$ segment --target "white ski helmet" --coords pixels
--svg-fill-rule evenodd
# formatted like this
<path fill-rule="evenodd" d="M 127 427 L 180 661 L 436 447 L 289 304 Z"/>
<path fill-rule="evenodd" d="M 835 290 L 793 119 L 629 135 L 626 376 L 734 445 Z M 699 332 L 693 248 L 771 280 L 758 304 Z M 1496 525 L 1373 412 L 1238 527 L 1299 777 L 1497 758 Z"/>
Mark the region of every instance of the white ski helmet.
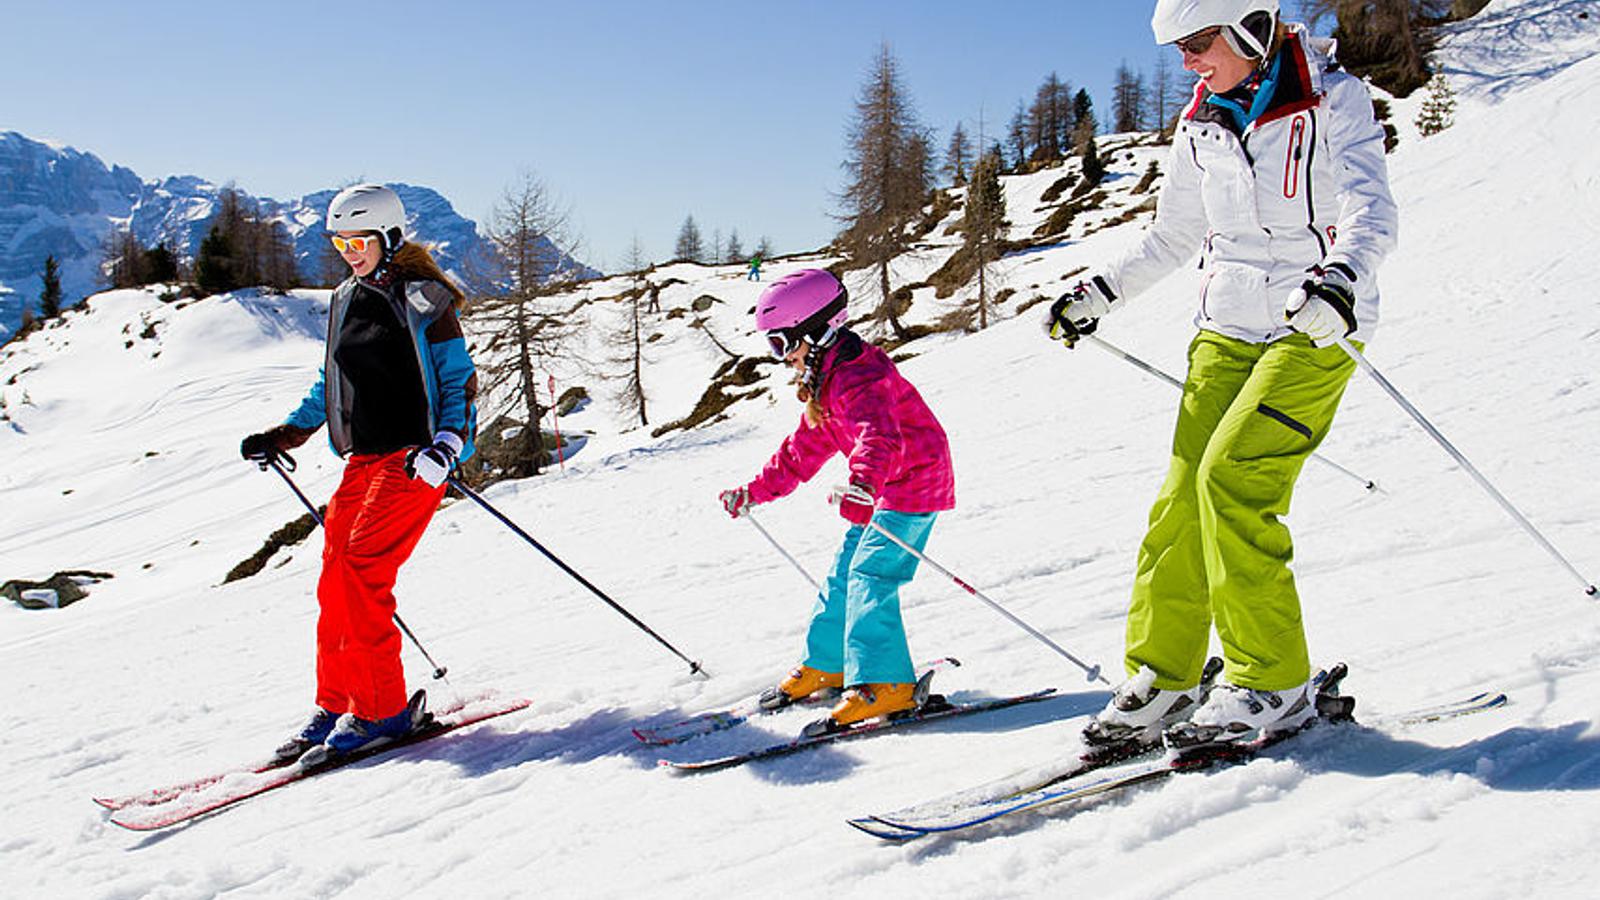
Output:
<path fill-rule="evenodd" d="M 402 243 L 406 218 L 403 205 L 397 194 L 386 186 L 368 183 L 355 185 L 342 190 L 330 201 L 326 221 L 326 230 L 330 232 L 349 231 L 374 231 L 382 236 L 387 250 L 392 252 Z"/>
<path fill-rule="evenodd" d="M 1222 26 L 1222 34 L 1234 51 L 1242 57 L 1264 59 L 1271 44 L 1279 13 L 1279 3 L 1275 0 L 1158 0 L 1152 18 L 1152 27 L 1158 44 L 1170 44 L 1210 27 Z"/>

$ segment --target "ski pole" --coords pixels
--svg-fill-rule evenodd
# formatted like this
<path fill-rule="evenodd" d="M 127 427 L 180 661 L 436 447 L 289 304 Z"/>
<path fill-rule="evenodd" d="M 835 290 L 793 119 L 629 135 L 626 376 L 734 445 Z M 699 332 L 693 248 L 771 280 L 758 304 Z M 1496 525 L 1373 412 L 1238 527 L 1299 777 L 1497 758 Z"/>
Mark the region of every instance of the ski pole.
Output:
<path fill-rule="evenodd" d="M 786 551 L 760 523 L 753 516 L 747 508 L 741 513 L 741 517 L 745 518 L 760 532 L 779 554 L 783 556 L 801 575 L 812 587 L 820 592 L 822 587 L 793 556 Z"/>
<path fill-rule="evenodd" d="M 1597 589 L 1594 583 L 1583 576 L 1573 564 L 1566 559 L 1500 491 L 1496 489 L 1478 469 L 1456 448 L 1367 360 L 1365 356 L 1344 338 L 1336 338 L 1337 344 L 1401 406 L 1512 518 L 1529 535 L 1562 566 L 1576 578 L 1589 596 L 1597 596 Z"/>
<path fill-rule="evenodd" d="M 450 485 L 477 504 L 537 550 L 558 567 L 671 652 L 689 665 L 691 673 L 706 678 L 710 677 L 701 663 L 690 659 L 644 623 L 545 547 L 476 492 L 464 484 L 458 477 L 451 475 L 446 479 Z"/>
<path fill-rule="evenodd" d="M 868 521 L 869 526 L 897 545 L 951 580 L 959 587 L 984 603 L 1014 624 L 1086 672 L 1087 680 L 1110 684 L 1101 674 L 1101 667 L 1087 665 L 1048 637 L 1008 611 L 998 603 L 939 564 L 880 524 L 875 517 Z M 830 497 L 830 502 L 837 504 L 842 497 L 836 490 Z"/>
<path fill-rule="evenodd" d="M 270 466 L 281 476 L 290 489 L 307 508 L 318 526 L 325 527 L 325 522 L 315 507 L 298 487 L 287 472 L 296 468 L 296 463 L 287 452 L 277 451 L 262 464 L 263 468 Z M 399 628 L 413 644 L 433 669 L 434 680 L 444 679 L 448 669 L 437 664 L 416 636 L 397 613 L 393 613 L 393 619 Z M 288 471 L 279 463 L 279 456 L 288 462 Z"/>
<path fill-rule="evenodd" d="M 1114 345 L 1094 334 L 1086 334 L 1081 336 L 1097 346 L 1177 388 L 1183 390 L 1183 383 L 1175 377 Z M 1362 484 L 1369 492 L 1377 488 L 1374 481 L 1363 477 L 1343 466 L 1319 454 L 1314 452 L 1310 458 L 1327 466 Z"/>

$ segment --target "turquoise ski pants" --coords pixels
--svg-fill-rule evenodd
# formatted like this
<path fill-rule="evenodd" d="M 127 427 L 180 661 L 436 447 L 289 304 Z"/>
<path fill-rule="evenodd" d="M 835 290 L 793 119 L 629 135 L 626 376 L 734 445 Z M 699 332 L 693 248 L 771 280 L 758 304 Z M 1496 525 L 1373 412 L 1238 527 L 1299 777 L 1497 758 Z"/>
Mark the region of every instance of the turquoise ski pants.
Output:
<path fill-rule="evenodd" d="M 1309 661 L 1298 594 L 1289 565 L 1294 551 L 1288 528 L 1279 518 L 1288 513 L 1293 487 L 1304 463 L 1328 432 L 1355 364 L 1338 346 L 1316 349 L 1300 334 L 1269 344 L 1255 344 L 1202 330 L 1190 344 L 1188 374 L 1175 430 L 1169 472 L 1150 514 L 1149 527 L 1140 549 L 1127 628 L 1125 665 L 1130 676 L 1146 665 L 1157 674 L 1156 687 L 1179 690 L 1197 684 L 1209 647 L 1210 628 L 1214 621 L 1225 659 L 1224 679 L 1231 684 L 1261 690 L 1286 690 L 1308 681 Z"/>
<path fill-rule="evenodd" d="M 852 524 L 847 532 L 815 605 L 808 632 L 805 664 L 823 672 L 843 672 L 846 685 L 873 683 L 908 683 L 916 680 L 900 610 L 899 589 L 914 576 L 919 560 L 874 529 Z M 879 509 L 872 520 L 920 552 L 926 545 L 937 513 L 911 514 Z"/>

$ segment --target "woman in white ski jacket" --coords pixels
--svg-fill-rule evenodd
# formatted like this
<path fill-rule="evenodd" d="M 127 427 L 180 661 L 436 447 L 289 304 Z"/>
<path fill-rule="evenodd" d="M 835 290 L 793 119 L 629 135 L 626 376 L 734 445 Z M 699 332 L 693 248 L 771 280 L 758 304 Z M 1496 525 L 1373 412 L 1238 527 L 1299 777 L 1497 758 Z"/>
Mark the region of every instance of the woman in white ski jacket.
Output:
<path fill-rule="evenodd" d="M 1290 562 L 1293 544 L 1282 521 L 1302 464 L 1326 435 L 1354 365 L 1333 339 L 1368 340 L 1378 316 L 1377 267 L 1396 242 L 1397 214 L 1387 183 L 1383 136 L 1364 83 L 1339 68 L 1330 43 L 1279 21 L 1276 0 L 1158 0 L 1152 22 L 1158 43 L 1175 43 L 1200 82 L 1176 129 L 1154 223 L 1136 245 L 1050 306 L 1046 328 L 1069 347 L 1104 316 L 1200 254 L 1201 281 L 1184 395 L 1175 430 L 1170 468 L 1140 550 L 1128 623 L 1125 668 L 1130 677 L 1084 734 L 1091 746 L 1113 748 L 1162 740 L 1179 748 L 1299 727 L 1315 713 L 1307 690 L 1309 659 Z M 1222 681 L 1209 692 L 1200 684 L 1214 622 L 1225 654 Z"/>

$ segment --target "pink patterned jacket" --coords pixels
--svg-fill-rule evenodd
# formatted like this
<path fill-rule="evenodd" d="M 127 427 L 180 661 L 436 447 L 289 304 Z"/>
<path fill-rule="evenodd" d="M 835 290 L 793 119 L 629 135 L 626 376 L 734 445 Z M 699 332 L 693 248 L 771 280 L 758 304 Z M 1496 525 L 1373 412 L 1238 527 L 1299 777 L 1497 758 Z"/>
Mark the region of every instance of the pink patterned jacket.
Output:
<path fill-rule="evenodd" d="M 798 429 L 787 437 L 760 474 L 746 486 L 753 503 L 764 503 L 788 494 L 815 475 L 836 452 L 846 455 L 850 481 L 872 487 L 881 509 L 910 513 L 940 512 L 954 507 L 954 476 L 947 436 L 926 403 L 883 351 L 848 334 L 825 356 L 820 398 L 826 416 L 820 425 L 812 425 L 803 415 Z M 861 351 L 851 359 L 839 360 L 858 346 Z"/>

